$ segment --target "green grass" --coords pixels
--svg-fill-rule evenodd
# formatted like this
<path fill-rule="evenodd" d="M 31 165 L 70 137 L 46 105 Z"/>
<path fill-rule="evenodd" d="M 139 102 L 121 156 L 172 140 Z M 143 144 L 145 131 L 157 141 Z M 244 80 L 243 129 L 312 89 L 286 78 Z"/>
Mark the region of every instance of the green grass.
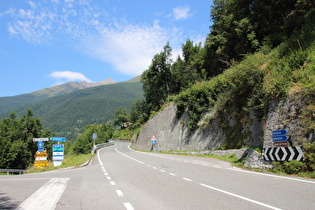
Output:
<path fill-rule="evenodd" d="M 38 173 L 46 171 L 50 171 L 63 168 L 74 167 L 78 167 L 82 164 L 86 162 L 90 159 L 96 155 L 92 154 L 83 154 L 79 155 L 66 155 L 64 161 L 62 161 L 62 165 L 55 168 L 52 161 L 49 161 L 49 165 L 46 167 L 37 167 L 31 166 L 28 168 L 26 173 Z"/>

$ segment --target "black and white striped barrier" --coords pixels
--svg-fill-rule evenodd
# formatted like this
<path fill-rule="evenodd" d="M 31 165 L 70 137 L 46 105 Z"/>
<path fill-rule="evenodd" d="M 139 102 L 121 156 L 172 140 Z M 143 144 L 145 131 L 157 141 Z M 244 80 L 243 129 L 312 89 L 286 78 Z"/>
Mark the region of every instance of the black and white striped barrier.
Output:
<path fill-rule="evenodd" d="M 304 157 L 303 147 L 297 146 L 295 147 L 270 147 L 264 148 L 263 152 L 263 156 L 266 161 L 293 161 L 291 160 L 303 161 Z"/>

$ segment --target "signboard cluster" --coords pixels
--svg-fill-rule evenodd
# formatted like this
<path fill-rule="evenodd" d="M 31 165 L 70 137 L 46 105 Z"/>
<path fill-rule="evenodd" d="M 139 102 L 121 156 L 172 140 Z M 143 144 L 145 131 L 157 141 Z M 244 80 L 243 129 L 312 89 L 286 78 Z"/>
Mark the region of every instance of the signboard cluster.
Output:
<path fill-rule="evenodd" d="M 286 130 L 274 130 L 273 132 L 272 130 L 272 135 L 273 145 L 276 147 L 287 147 L 288 145 L 288 137 L 287 135 L 288 131 Z"/>
<path fill-rule="evenodd" d="M 35 160 L 34 165 L 35 167 L 44 166 L 48 166 L 48 162 L 47 158 L 48 156 L 46 151 L 44 147 L 44 141 L 49 141 L 49 139 L 50 138 L 33 138 L 33 141 L 38 143 L 38 149 L 35 155 Z M 62 137 L 52 137 L 50 140 L 58 142 L 58 144 L 54 144 L 52 147 L 53 153 L 52 151 L 53 156 L 54 166 L 59 166 L 61 165 L 63 160 L 64 160 L 64 144 L 59 144 L 60 141 L 61 142 L 67 141 L 66 140 L 66 138 Z"/>
<path fill-rule="evenodd" d="M 34 165 L 35 167 L 44 166 L 48 166 L 48 162 L 47 158 L 48 156 L 44 147 L 44 141 L 48 141 L 50 139 L 46 138 L 34 138 L 33 141 L 36 142 L 37 142 L 38 148 L 38 149 L 35 155 L 35 160 Z"/>
<path fill-rule="evenodd" d="M 289 161 L 294 160 L 303 161 L 304 157 L 304 153 L 302 147 L 297 146 L 295 147 L 290 147 L 288 141 L 289 137 L 287 136 L 288 132 L 288 131 L 284 129 L 282 130 L 276 130 L 272 131 L 272 133 L 273 147 L 269 147 L 265 148 L 264 147 L 263 156 L 266 161 Z"/>

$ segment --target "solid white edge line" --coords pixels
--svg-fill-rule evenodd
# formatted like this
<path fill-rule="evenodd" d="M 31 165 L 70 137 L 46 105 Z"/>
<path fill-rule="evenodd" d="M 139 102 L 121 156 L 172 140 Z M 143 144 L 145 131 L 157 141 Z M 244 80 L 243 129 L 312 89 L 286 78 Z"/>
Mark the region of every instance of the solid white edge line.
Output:
<path fill-rule="evenodd" d="M 258 175 L 271 177 L 275 178 L 291 180 L 292 181 L 303 182 L 313 184 L 315 184 L 315 181 L 306 180 L 294 178 L 282 176 L 276 175 L 271 174 L 261 173 L 250 171 L 240 169 L 236 168 L 238 169 L 232 168 L 227 168 L 227 170 L 230 170 L 238 172 L 247 173 Z"/>
<path fill-rule="evenodd" d="M 98 150 L 97 149 L 97 154 L 98 160 L 100 165 L 103 166 L 103 163 L 100 158 L 99 152 L 102 150 L 116 145 L 115 141 L 114 144 L 114 145 L 107 147 L 102 148 Z"/>
<path fill-rule="evenodd" d="M 239 198 L 256 204 L 272 209 L 277 210 L 281 210 L 281 209 L 264 203 L 253 200 L 236 194 L 223 190 L 217 188 L 204 184 L 200 183 L 201 186 L 217 191 L 225 194 Z"/>
<path fill-rule="evenodd" d="M 119 149 L 115 148 L 116 151 L 120 154 L 128 158 L 141 164 L 144 164 L 144 162 L 140 161 L 125 154 L 117 150 Z"/>

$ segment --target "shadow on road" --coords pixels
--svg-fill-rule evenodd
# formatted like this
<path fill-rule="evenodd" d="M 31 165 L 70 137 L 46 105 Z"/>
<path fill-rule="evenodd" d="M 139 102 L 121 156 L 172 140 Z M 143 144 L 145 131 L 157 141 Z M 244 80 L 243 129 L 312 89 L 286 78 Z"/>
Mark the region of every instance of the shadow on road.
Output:
<path fill-rule="evenodd" d="M 10 197 L 5 195 L 7 194 L 0 192 L 0 208 L 1 210 L 4 209 L 16 209 L 18 206 L 18 204 L 12 201 L 14 200 Z"/>

